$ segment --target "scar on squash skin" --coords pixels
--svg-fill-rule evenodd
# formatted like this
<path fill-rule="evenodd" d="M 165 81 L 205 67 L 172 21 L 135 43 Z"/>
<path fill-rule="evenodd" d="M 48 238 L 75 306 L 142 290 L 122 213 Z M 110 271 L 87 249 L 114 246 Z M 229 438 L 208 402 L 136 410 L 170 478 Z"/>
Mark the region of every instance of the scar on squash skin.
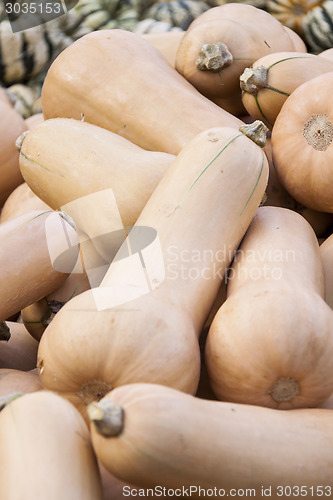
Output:
<path fill-rule="evenodd" d="M 329 147 L 333 140 L 333 124 L 329 118 L 327 114 L 315 114 L 304 124 L 303 134 L 308 144 L 318 151 L 325 151 Z"/>
<path fill-rule="evenodd" d="M 274 384 L 269 392 L 269 393 L 273 400 L 279 403 L 292 401 L 294 398 L 300 394 L 300 387 L 298 382 L 295 378 L 291 377 L 279 377 Z"/>
<path fill-rule="evenodd" d="M 35 160 L 21 152 L 20 151 L 20 155 L 33 166 L 41 169 L 48 172 L 56 175 L 60 177 L 65 178 L 65 176 L 59 172 L 54 171 L 46 167 L 39 163 Z"/>
<path fill-rule="evenodd" d="M 98 401 L 104 397 L 112 388 L 110 385 L 102 381 L 94 380 L 89 382 L 82 384 L 81 389 L 75 394 L 81 398 L 85 405 L 89 405 L 90 403 Z"/>

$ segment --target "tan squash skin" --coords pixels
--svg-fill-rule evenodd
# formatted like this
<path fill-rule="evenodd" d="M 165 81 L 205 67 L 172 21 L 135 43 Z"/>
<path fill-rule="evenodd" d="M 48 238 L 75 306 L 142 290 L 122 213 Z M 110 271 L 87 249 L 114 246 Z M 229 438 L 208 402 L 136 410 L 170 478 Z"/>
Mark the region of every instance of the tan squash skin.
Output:
<path fill-rule="evenodd" d="M 0 368 L 5 368 L 26 371 L 28 371 L 36 368 L 37 362 L 37 355 L 38 343 L 29 333 L 22 323 L 7 321 L 6 324 L 9 327 L 11 336 L 8 342 L 1 342 L 0 347 Z"/>
<path fill-rule="evenodd" d="M 320 246 L 320 253 L 323 264 L 324 269 L 325 283 L 325 299 L 329 306 L 333 309 L 333 234 L 332 234 L 322 242 Z"/>
<path fill-rule="evenodd" d="M 244 107 L 241 101 L 241 92 L 239 86 L 239 78 L 245 68 L 264 55 L 280 51 L 294 51 L 294 44 L 290 37 L 279 22 L 266 12 L 246 4 L 226 4 L 208 10 L 215 11 L 216 16 L 204 13 L 193 21 L 181 41 L 176 56 L 176 69 L 196 88 L 204 95 L 220 106 L 233 114 L 240 115 L 244 113 Z M 215 44 L 220 42 L 225 45 L 221 61 L 217 62 L 214 56 L 202 57 L 202 50 L 206 44 Z M 201 69 L 197 62 L 199 56 L 202 60 L 203 68 L 209 68 L 213 64 L 213 70 Z"/>
<path fill-rule="evenodd" d="M 6 200 L 2 208 L 0 216 L 0 224 L 33 210 L 50 210 L 50 207 L 39 198 L 35 195 L 28 185 L 24 182 L 15 188 Z"/>
<path fill-rule="evenodd" d="M 27 129 L 24 119 L 20 116 L 12 106 L 4 101 L 0 100 L 0 207 L 2 206 L 9 195 L 17 186 L 23 182 L 22 176 L 20 172 L 18 159 L 19 155 L 16 149 L 15 144 L 16 139 Z"/>
<path fill-rule="evenodd" d="M 38 211 L 32 211 L 0 225 L 0 237 L 1 241 L 0 252 L 1 281 L 7 285 L 0 288 L 0 321 L 5 320 L 28 305 L 43 297 L 60 286 L 65 280 L 74 267 L 78 254 L 76 231 L 57 213 Z M 62 264 L 65 272 L 58 271 L 53 267 L 50 257 L 48 244 L 52 242 L 52 247 L 56 248 L 58 255 L 67 249 L 67 241 L 64 240 L 65 231 L 72 244 L 71 250 L 64 257 Z M 46 232 L 46 221 L 48 221 L 49 233 Z"/>
<path fill-rule="evenodd" d="M 287 32 L 293 43 L 295 51 L 300 52 L 306 53 L 307 49 L 306 45 L 301 37 L 294 31 L 290 28 L 286 26 L 283 26 L 285 31 Z"/>
<path fill-rule="evenodd" d="M 123 225 L 132 226 L 161 178 L 174 160 L 174 155 L 158 152 L 146 151 L 120 136 L 90 123 L 68 118 L 56 118 L 44 121 L 24 138 L 20 153 L 20 169 L 27 183 L 37 196 L 54 209 L 59 209 L 68 203 L 90 194 L 112 188 Z M 110 216 L 104 222 L 101 213 L 98 218 L 105 224 L 104 231 L 112 231 Z M 94 220 L 95 226 L 98 220 Z"/>
<path fill-rule="evenodd" d="M 207 368 L 213 390 L 219 399 L 284 409 L 318 406 L 331 394 L 333 387 L 333 374 L 331 368 L 331 361 L 333 353 L 333 312 L 324 301 L 325 288 L 323 268 L 316 236 L 308 222 L 294 211 L 277 207 L 260 207 L 257 212 L 243 240 L 229 275 L 227 298 L 214 319 L 207 338 L 205 356 Z"/>
<path fill-rule="evenodd" d="M 120 480 L 113 475 L 100 463 L 98 463 L 100 472 L 103 490 L 103 500 L 124 500 L 128 494 L 130 490 L 132 491 L 138 489 L 134 486 Z M 151 492 L 146 492 L 144 496 L 142 491 L 140 497 L 147 498 L 160 498 L 160 496 L 151 494 Z M 185 498 L 182 496 L 177 496 L 177 498 Z M 135 492 L 132 496 L 135 496 Z"/>
<path fill-rule="evenodd" d="M 331 63 L 324 59 L 314 54 L 305 54 L 302 52 L 277 52 L 262 57 L 253 63 L 251 67 L 246 69 L 240 78 L 242 93 L 242 101 L 247 111 L 254 119 L 258 119 L 262 121 L 271 129 L 284 103 L 291 93 L 303 83 L 319 75 L 333 71 L 333 60 Z M 258 67 L 264 67 L 267 71 L 267 75 L 256 85 L 253 81 L 252 71 L 258 72 Z"/>
<path fill-rule="evenodd" d="M 35 392 L 43 389 L 38 373 L 34 371 L 25 371 L 14 369 L 10 369 L 0 368 L 0 397 L 14 393 L 20 393 L 24 394 L 26 393 Z"/>
<path fill-rule="evenodd" d="M 294 91 L 284 104 L 275 122 L 272 132 L 272 148 L 274 164 L 281 182 L 287 190 L 297 201 L 314 210 L 333 213 L 333 171 L 332 167 L 333 155 L 333 103 L 331 97 L 333 82 L 333 71 L 316 77 L 304 83 Z"/>
<path fill-rule="evenodd" d="M 329 49 L 327 49 L 318 54 L 319 56 L 324 57 L 328 59 L 333 60 L 333 47 Z"/>
<path fill-rule="evenodd" d="M 0 479 L 0 497 L 9 500 L 46 498 L 50 500 L 103 500 L 101 482 L 98 467 L 91 444 L 89 432 L 82 418 L 75 408 L 67 401 L 56 394 L 46 391 L 39 391 L 30 394 L 26 394 L 14 400 L 0 412 L 0 458 L 1 462 Z"/>
<path fill-rule="evenodd" d="M 265 197 L 263 203 L 264 206 L 277 206 L 294 210 L 301 214 L 311 225 L 315 232 L 318 238 L 327 237 L 327 233 L 329 233 L 333 224 L 333 214 L 324 212 L 319 212 L 306 207 L 295 200 L 287 191 L 281 183 L 278 177 L 272 156 L 271 138 L 267 138 L 264 150 L 269 162 L 269 181 L 265 193 Z"/>
<path fill-rule="evenodd" d="M 268 164 L 262 150 L 243 134 L 227 127 L 212 129 L 197 135 L 180 153 L 155 190 L 135 225 L 153 227 L 157 232 L 164 259 L 165 278 L 162 282 L 159 267 L 150 274 L 150 282 L 155 288 L 139 297 L 112 308 L 107 301 L 129 291 L 121 285 L 133 281 L 132 270 L 120 268 L 121 284 L 119 285 L 118 266 L 111 266 L 99 287 L 81 294 L 64 305 L 43 334 L 38 351 L 38 368 L 44 387 L 61 392 L 74 402 L 74 395 L 80 394 L 85 403 L 100 397 L 113 387 L 132 382 L 153 382 L 175 387 L 185 392 L 195 393 L 198 384 L 200 365 L 198 338 L 217 294 L 224 273 L 261 200 L 267 182 Z M 188 249 L 196 251 L 200 259 L 190 255 Z M 156 261 L 148 258 L 149 266 Z M 75 353 L 72 348 L 73 342 L 76 346 Z M 76 396 L 76 404 L 81 403 Z"/>
<path fill-rule="evenodd" d="M 27 126 L 28 130 L 31 130 L 37 126 L 44 121 L 44 117 L 42 112 L 38 113 L 36 113 L 32 115 L 25 119 L 25 122 Z"/>
<path fill-rule="evenodd" d="M 145 149 L 177 154 L 186 143 L 198 133 L 211 127 L 228 126 L 238 128 L 242 124 L 240 120 L 220 108 L 201 95 L 169 64 L 158 50 L 140 36 L 125 30 L 112 29 L 96 31 L 80 38 L 63 51 L 52 64 L 45 79 L 42 92 L 42 105 L 45 119 L 57 117 L 70 117 L 80 120 L 82 115 L 89 122 L 117 133 Z M 86 71 L 89 66 L 89 77 Z"/>
<path fill-rule="evenodd" d="M 169 32 L 146 33 L 141 35 L 144 39 L 150 43 L 162 53 L 172 67 L 175 67 L 176 54 L 181 40 L 184 36 L 184 32 L 180 31 L 167 31 Z"/>
<path fill-rule="evenodd" d="M 124 481 L 151 488 L 159 484 L 168 488 L 196 487 L 226 489 L 225 496 L 233 496 L 231 489 L 255 489 L 256 494 L 248 492 L 246 497 L 266 498 L 261 495 L 261 487 L 272 488 L 272 498 L 278 498 L 279 486 L 305 485 L 308 495 L 304 498 L 312 498 L 310 486 L 333 486 L 331 472 L 333 464 L 332 440 L 333 436 L 332 416 L 330 411 L 314 409 L 291 410 L 287 412 L 257 406 L 203 400 L 172 389 L 154 384 L 132 384 L 115 389 L 99 402 L 91 405 L 91 419 L 97 417 L 98 407 L 102 408 L 113 403 L 115 408 L 113 413 L 119 426 L 105 423 L 105 430 L 118 430 L 118 436 L 104 437 L 98 433 L 95 423 L 90 423 L 93 446 L 100 462 L 115 475 Z M 192 497 L 197 498 L 201 496 L 192 489 Z M 122 408 L 123 418 L 117 419 Z M 103 408 L 99 418 L 103 419 Z"/>

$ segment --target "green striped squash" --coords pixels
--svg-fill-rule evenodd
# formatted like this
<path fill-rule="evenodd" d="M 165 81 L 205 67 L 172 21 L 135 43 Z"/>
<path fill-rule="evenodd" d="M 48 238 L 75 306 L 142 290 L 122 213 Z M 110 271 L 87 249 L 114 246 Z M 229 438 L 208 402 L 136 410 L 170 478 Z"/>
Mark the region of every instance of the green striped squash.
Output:
<path fill-rule="evenodd" d="M 333 0 L 326 0 L 322 5 L 317 7 L 310 12 L 309 12 L 304 21 L 304 34 L 306 42 L 310 48 L 310 50 L 317 53 L 333 47 Z"/>

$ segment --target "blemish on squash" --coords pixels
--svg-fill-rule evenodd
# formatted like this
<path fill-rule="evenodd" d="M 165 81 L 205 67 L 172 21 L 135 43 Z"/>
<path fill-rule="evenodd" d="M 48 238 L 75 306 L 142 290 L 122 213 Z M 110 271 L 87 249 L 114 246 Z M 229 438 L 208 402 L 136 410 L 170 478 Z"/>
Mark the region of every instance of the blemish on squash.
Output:
<path fill-rule="evenodd" d="M 298 382 L 295 378 L 291 377 L 280 377 L 274 384 L 269 393 L 275 402 L 281 403 L 282 402 L 287 402 L 291 401 L 300 394 L 300 387 Z"/>
<path fill-rule="evenodd" d="M 20 154 L 25 160 L 31 164 L 31 166 L 36 167 L 37 167 L 48 172 L 59 176 L 63 178 L 65 178 L 65 176 L 58 172 L 52 170 L 42 165 L 36 161 L 32 158 L 26 155 L 21 151 Z"/>
<path fill-rule="evenodd" d="M 309 120 L 305 123 L 303 131 L 303 135 L 310 146 L 319 151 L 326 151 L 328 147 L 329 147 L 333 140 L 333 124 L 329 118 L 327 114 L 313 114 Z"/>
<path fill-rule="evenodd" d="M 76 394 L 76 395 L 80 397 L 85 404 L 88 405 L 93 402 L 98 401 L 104 397 L 112 388 L 108 383 L 107 385 L 104 381 L 94 380 L 83 384 L 80 389 Z"/>

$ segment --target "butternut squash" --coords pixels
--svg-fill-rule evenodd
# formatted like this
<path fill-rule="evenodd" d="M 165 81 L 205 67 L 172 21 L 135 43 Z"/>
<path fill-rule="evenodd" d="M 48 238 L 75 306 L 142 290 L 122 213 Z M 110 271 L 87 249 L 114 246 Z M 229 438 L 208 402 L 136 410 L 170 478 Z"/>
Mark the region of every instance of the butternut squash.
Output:
<path fill-rule="evenodd" d="M 25 119 L 25 122 L 27 126 L 28 130 L 30 130 L 34 128 L 44 121 L 44 117 L 42 112 L 38 112 L 40 113 L 36 113 L 30 116 Z"/>
<path fill-rule="evenodd" d="M 201 498 L 205 495 L 214 496 L 234 496 L 238 491 L 240 498 L 247 496 L 264 497 L 263 489 L 269 498 L 288 498 L 288 492 L 303 488 L 304 497 L 311 498 L 313 492 L 320 494 L 321 489 L 330 497 L 333 485 L 331 473 L 333 462 L 332 440 L 333 428 L 331 411 L 319 409 L 302 409 L 285 412 L 269 408 L 225 402 L 203 400 L 167 387 L 151 384 L 130 384 L 115 389 L 98 402 L 91 403 L 88 408 L 91 425 L 92 442 L 98 459 L 106 468 L 120 479 L 143 488 L 154 488 L 158 486 L 181 491 L 185 488 L 188 495 L 194 498 Z"/>
<path fill-rule="evenodd" d="M 307 53 L 307 48 L 305 43 L 301 37 L 292 29 L 287 26 L 283 25 L 285 30 L 288 34 L 292 41 L 294 46 L 294 51 Z"/>
<path fill-rule="evenodd" d="M 245 68 L 264 55 L 280 51 L 294 51 L 294 44 L 290 37 L 283 27 L 273 16 L 262 10 L 246 4 L 233 3 L 215 7 L 204 13 L 193 21 L 180 42 L 176 57 L 176 69 L 182 75 L 205 96 L 226 110 L 237 115 L 244 113 L 239 85 L 239 78 Z"/>
<path fill-rule="evenodd" d="M 103 500 L 124 500 L 124 497 L 130 496 L 129 492 L 132 492 L 134 497 L 136 487 L 120 480 L 110 473 L 108 471 L 100 462 L 99 464 L 99 471 L 100 471 L 103 490 Z M 149 491 L 150 492 L 140 491 L 142 498 L 157 498 L 161 495 L 156 495 Z M 184 498 L 182 495 L 180 498 Z"/>
<path fill-rule="evenodd" d="M 0 99 L 0 208 L 2 206 L 9 195 L 23 180 L 19 167 L 19 155 L 16 149 L 15 144 L 16 139 L 27 129 L 24 119 L 20 116 L 10 104 Z"/>
<path fill-rule="evenodd" d="M 318 54 L 319 56 L 327 58 L 331 60 L 333 60 L 333 47 L 328 49 L 327 49 L 323 51 Z"/>
<path fill-rule="evenodd" d="M 333 63 L 313 54 L 305 54 L 301 52 L 277 52 L 262 57 L 253 63 L 251 67 L 246 68 L 240 77 L 240 86 L 242 90 L 242 102 L 247 111 L 254 119 L 258 119 L 262 121 L 271 129 L 280 111 L 282 106 L 291 93 L 303 83 L 319 75 L 333 71 Z"/>
<path fill-rule="evenodd" d="M 114 29 L 97 31 L 81 37 L 62 52 L 52 64 L 46 76 L 42 91 L 42 106 L 45 119 L 59 117 L 81 119 L 107 129 L 120 135 L 145 149 L 177 154 L 186 143 L 198 133 L 212 127 L 229 126 L 237 128 L 243 124 L 240 120 L 220 108 L 204 97 L 172 67 L 158 50 L 140 36 L 125 30 Z M 88 66 L 90 79 L 87 74 Z"/>
<path fill-rule="evenodd" d="M 131 232 L 108 270 L 99 287 L 86 291 L 66 303 L 46 329 L 41 339 L 38 352 L 38 365 L 43 387 L 62 393 L 85 412 L 84 404 L 99 398 L 112 388 L 126 383 L 147 381 L 175 387 L 185 392 L 195 393 L 198 384 L 200 365 L 198 338 L 216 296 L 225 271 L 259 204 L 267 184 L 268 164 L 262 149 L 244 134 L 229 127 L 222 127 L 208 130 L 199 134 L 186 145 L 163 177 L 144 208 Z M 138 252 L 141 253 L 147 273 L 147 280 L 142 274 Z M 126 259 L 129 246 L 134 255 Z"/>
<path fill-rule="evenodd" d="M 20 168 L 24 179 L 37 196 L 54 209 L 59 209 L 65 205 L 91 194 L 112 188 L 123 226 L 133 225 L 161 178 L 175 159 L 174 155 L 144 150 L 119 135 L 87 122 L 65 118 L 47 119 L 24 137 L 20 151 Z M 121 229 L 118 226 L 112 228 L 111 214 L 107 213 L 108 220 L 103 222 L 104 232 Z M 84 203 L 80 203 L 80 211 L 84 210 Z M 98 213 L 99 220 L 103 219 L 103 213 Z M 94 225 L 98 223 L 97 216 L 94 220 Z"/>
<path fill-rule="evenodd" d="M 0 216 L 0 223 L 5 222 L 20 216 L 30 211 L 37 210 L 50 210 L 50 207 L 39 198 L 33 192 L 27 184 L 24 182 L 16 187 L 9 196 L 6 200 L 2 208 Z"/>
<path fill-rule="evenodd" d="M 277 207 L 260 207 L 257 212 L 242 242 L 229 274 L 227 298 L 213 320 L 206 343 L 205 360 L 212 387 L 219 399 L 284 409 L 318 406 L 331 394 L 333 387 L 333 374 L 330 368 L 333 350 L 333 312 L 325 302 L 324 297 L 325 290 L 324 275 L 317 239 L 313 230 L 307 221 L 294 211 Z"/>
<path fill-rule="evenodd" d="M 102 488 L 98 467 L 91 444 L 89 432 L 83 419 L 74 407 L 67 401 L 56 394 L 46 391 L 38 391 L 33 393 L 25 394 L 8 404 L 0 413 L 0 459 L 1 463 L 0 476 L 0 497 L 9 500 L 16 500 L 20 498 L 47 498 L 51 500 L 102 500 Z"/>
<path fill-rule="evenodd" d="M 5 368 L 26 371 L 28 371 L 36 368 L 37 362 L 37 355 L 38 343 L 29 333 L 22 323 L 8 321 L 4 323 L 9 328 L 10 338 L 7 342 L 2 342 L 0 348 L 0 368 L 3 369 Z"/>
<path fill-rule="evenodd" d="M 31 211 L 14 219 L 0 224 L 0 236 L 1 240 L 0 253 L 0 259 L 1 281 L 7 285 L 0 288 L 0 321 L 4 321 L 28 305 L 40 299 L 57 288 L 68 276 L 75 265 L 78 255 L 77 235 L 75 229 L 63 218 L 64 214 L 55 212 Z"/>
<path fill-rule="evenodd" d="M 297 201 L 314 210 L 333 213 L 333 177 L 332 160 L 333 148 L 332 144 L 333 138 L 333 106 L 331 96 L 331 91 L 333 84 L 333 72 L 323 74 L 304 83 L 292 92 L 284 104 L 275 122 L 272 132 L 272 150 L 274 164 L 281 182 L 287 190 Z"/>
<path fill-rule="evenodd" d="M 175 66 L 176 55 L 180 42 L 184 35 L 184 31 L 180 30 L 178 31 L 171 31 L 151 33 L 145 33 L 141 34 L 141 36 L 159 50 L 173 68 Z"/>
<path fill-rule="evenodd" d="M 0 397 L 14 393 L 19 393 L 23 394 L 38 391 L 43 389 L 39 376 L 37 371 L 25 371 L 14 369 L 10 369 L 0 368 Z"/>
<path fill-rule="evenodd" d="M 280 181 L 273 161 L 272 155 L 271 138 L 267 138 L 264 150 L 269 162 L 269 181 L 265 192 L 265 196 L 262 204 L 265 206 L 276 206 L 286 208 L 297 211 L 299 213 L 310 223 L 318 238 L 327 237 L 327 233 L 330 233 L 333 223 L 333 213 L 320 212 L 310 209 L 299 203 L 290 195 Z"/>

